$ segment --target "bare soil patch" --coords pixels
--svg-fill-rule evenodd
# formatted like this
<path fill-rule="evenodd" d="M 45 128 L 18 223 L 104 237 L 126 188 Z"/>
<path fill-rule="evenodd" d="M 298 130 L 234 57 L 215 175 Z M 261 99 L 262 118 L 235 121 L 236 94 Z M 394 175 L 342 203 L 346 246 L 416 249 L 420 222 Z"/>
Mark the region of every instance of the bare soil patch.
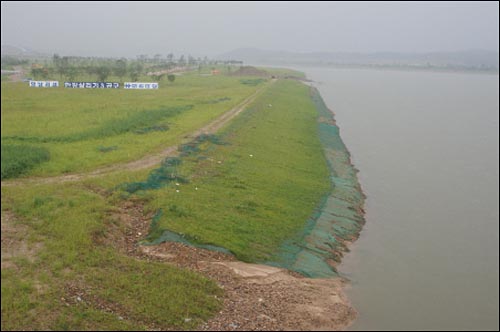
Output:
<path fill-rule="evenodd" d="M 34 262 L 36 255 L 42 247 L 42 243 L 29 243 L 26 238 L 28 233 L 28 227 L 19 224 L 17 216 L 12 211 L 1 211 L 1 268 L 11 268 L 18 269 L 14 261 L 19 258 L 24 258 L 31 262 Z"/>
<path fill-rule="evenodd" d="M 118 210 L 109 215 L 108 230 L 104 240 L 129 256 L 150 261 L 158 261 L 195 271 L 217 282 L 220 287 L 224 289 L 223 308 L 215 317 L 197 328 L 208 331 L 227 330 L 343 330 L 356 318 L 356 313 L 341 290 L 347 281 L 339 278 L 331 279 L 310 279 L 290 271 L 265 265 L 251 264 L 238 261 L 231 255 L 188 246 L 180 243 L 169 242 L 154 246 L 139 245 L 138 241 L 146 237 L 152 215 L 143 215 L 140 201 L 127 201 Z M 110 307 L 105 310 L 117 310 Z"/>

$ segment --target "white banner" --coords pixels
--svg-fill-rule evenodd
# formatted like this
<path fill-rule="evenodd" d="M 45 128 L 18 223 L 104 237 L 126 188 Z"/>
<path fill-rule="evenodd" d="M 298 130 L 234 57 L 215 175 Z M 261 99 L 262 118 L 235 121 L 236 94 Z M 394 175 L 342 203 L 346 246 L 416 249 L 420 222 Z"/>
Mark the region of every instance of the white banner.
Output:
<path fill-rule="evenodd" d="M 98 88 L 102 89 L 103 88 L 119 88 L 120 83 L 114 82 L 65 82 L 64 85 L 65 88 L 94 88 L 92 89 Z"/>
<path fill-rule="evenodd" d="M 59 86 L 59 82 L 57 81 L 34 81 L 30 80 L 29 82 L 29 86 L 32 87 L 57 87 Z"/>
<path fill-rule="evenodd" d="M 124 88 L 127 89 L 158 89 L 159 87 L 159 83 L 151 82 L 125 82 L 124 84 Z"/>

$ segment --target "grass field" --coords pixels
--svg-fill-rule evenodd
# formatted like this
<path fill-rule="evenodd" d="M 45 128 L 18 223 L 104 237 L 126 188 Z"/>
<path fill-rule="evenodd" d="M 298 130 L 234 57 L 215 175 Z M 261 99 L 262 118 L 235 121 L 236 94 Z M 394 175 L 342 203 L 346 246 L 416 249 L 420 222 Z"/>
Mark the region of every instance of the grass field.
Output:
<path fill-rule="evenodd" d="M 157 239 L 166 230 L 181 234 L 194 243 L 215 245 L 228 249 L 241 260 L 257 262 L 267 260 L 283 241 L 298 232 L 329 188 L 328 168 L 317 134 L 317 112 L 305 86 L 295 81 L 281 80 L 273 84 L 262 82 L 254 86 L 240 83 L 241 77 L 220 76 L 206 77 L 191 73 L 178 77 L 172 85 L 167 83 L 157 91 L 50 89 L 29 89 L 25 83 L 2 82 L 2 146 L 8 165 L 20 163 L 27 154 L 40 157 L 26 159 L 22 171 L 5 178 L 21 176 L 46 176 L 94 169 L 103 165 L 133 160 L 170 145 L 187 143 L 183 137 L 233 107 L 262 86 L 267 88 L 250 106 L 217 134 L 216 140 L 200 142 L 175 165 L 175 173 L 186 182 L 171 181 L 156 189 L 139 190 L 131 193 L 124 190 L 127 184 L 145 182 L 154 170 L 122 171 L 79 182 L 2 186 L 2 252 L 4 252 L 4 233 L 8 238 L 8 250 L 17 250 L 16 255 L 2 256 L 2 330 L 141 330 L 154 328 L 193 329 L 220 310 L 222 291 L 214 282 L 194 273 L 164 264 L 137 260 L 120 252 L 112 245 L 96 241 L 96 236 L 105 236 L 109 226 L 117 222 L 113 216 L 124 201 L 142 202 L 146 214 L 161 212 L 153 230 Z M 114 312 L 105 311 L 87 301 L 88 297 L 113 306 Z M 81 293 L 83 300 L 79 303 L 72 295 Z M 2 153 L 2 179 L 4 175 L 4 153 Z"/>
<path fill-rule="evenodd" d="M 24 145 L 5 145 L 1 144 L 1 179 L 5 179 L 17 177 L 28 171 L 37 165 L 46 161 L 50 160 L 50 155 L 47 149 L 39 147 L 35 147 Z"/>
<path fill-rule="evenodd" d="M 114 208 L 101 196 L 82 185 L 37 186 L 30 188 L 2 188 L 2 232 L 6 210 L 10 211 L 19 217 L 10 233 L 12 239 L 22 240 L 29 249 L 24 256 L 15 258 L 12 266 L 2 267 L 2 330 L 82 330 L 145 329 L 152 326 L 169 326 L 179 328 L 192 328 L 210 316 L 220 305 L 214 295 L 220 295 L 221 291 L 213 282 L 193 273 L 163 264 L 142 262 L 119 253 L 112 247 L 96 244 L 92 237 L 106 230 L 106 226 L 111 221 L 111 214 Z M 64 302 L 74 300 L 70 297 L 71 291 L 90 290 L 92 294 L 85 294 L 105 303 L 117 304 L 117 313 L 104 312 L 84 301 L 68 307 Z M 184 318 L 191 318 L 191 322 L 185 322 Z"/>
<path fill-rule="evenodd" d="M 90 170 L 96 167 L 133 160 L 167 146 L 179 144 L 183 136 L 207 123 L 240 102 L 266 82 L 254 86 L 240 83 L 241 77 L 219 76 L 201 76 L 193 72 L 178 77 L 174 83 L 163 82 L 158 90 L 88 89 L 44 88 L 30 88 L 26 82 L 19 83 L 3 82 L 1 99 L 2 145 L 23 145 L 47 149 L 50 154 L 50 160 L 30 169 L 26 175 L 44 176 Z"/>

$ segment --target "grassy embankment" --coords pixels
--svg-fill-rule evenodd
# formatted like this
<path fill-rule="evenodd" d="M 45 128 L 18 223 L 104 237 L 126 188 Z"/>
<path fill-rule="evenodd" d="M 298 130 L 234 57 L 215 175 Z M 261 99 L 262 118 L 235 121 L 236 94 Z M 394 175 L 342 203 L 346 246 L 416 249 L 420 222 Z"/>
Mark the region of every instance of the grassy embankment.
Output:
<path fill-rule="evenodd" d="M 137 192 L 142 197 L 148 200 L 147 207 L 148 211 L 162 211 L 155 235 L 160 235 L 164 229 L 182 234 L 191 242 L 210 244 L 228 249 L 240 259 L 247 261 L 267 261 L 283 241 L 296 233 L 318 205 L 321 198 L 329 189 L 328 169 L 317 134 L 317 112 L 308 95 L 308 88 L 296 82 L 280 81 L 265 93 L 244 113 L 223 130 L 218 137 L 222 145 L 206 143 L 200 147 L 201 151 L 190 154 L 177 169 L 178 174 L 190 181 L 186 184 L 170 185 L 156 191 Z"/>
<path fill-rule="evenodd" d="M 130 194 L 119 189 L 121 184 L 145 180 L 150 171 L 120 172 L 78 183 L 2 187 L 2 225 L 9 218 L 9 241 L 22 252 L 10 258 L 2 272 L 2 329 L 141 329 L 152 327 L 192 328 L 215 313 L 221 304 L 216 298 L 221 292 L 214 283 L 193 273 L 162 264 L 144 262 L 125 256 L 112 247 L 93 241 L 95 235 L 105 233 L 117 206 L 132 196 L 145 204 L 146 211 L 163 211 L 157 225 L 157 234 L 166 229 L 187 235 L 189 239 L 199 243 L 211 243 L 228 249 L 245 261 L 265 261 L 281 243 L 300 229 L 329 187 L 327 166 L 316 133 L 317 114 L 306 87 L 291 81 L 281 81 L 273 85 L 243 113 L 221 132 L 219 139 L 226 144 L 218 145 L 206 142 L 199 146 L 200 150 L 184 157 L 177 170 L 188 182 L 179 186 L 172 183 L 157 190 L 145 190 Z M 95 133 L 115 119 L 133 119 L 132 126 L 140 118 L 134 110 L 155 110 L 166 107 L 194 104 L 194 108 L 168 118 L 169 130 L 138 134 L 127 131 L 104 137 L 93 137 L 71 142 L 47 141 L 31 141 L 26 145 L 48 148 L 52 159 L 35 167 L 26 174 L 42 175 L 57 174 L 69 168 L 74 171 L 125 160 L 131 160 L 157 148 L 160 144 L 181 142 L 181 135 L 227 109 L 255 89 L 238 83 L 240 78 L 220 77 L 210 84 L 202 78 L 185 76 L 188 83 L 175 94 L 166 89 L 165 96 L 152 96 L 150 91 L 132 91 L 130 97 L 120 91 L 28 90 L 43 99 L 43 104 L 18 85 L 4 97 L 2 85 L 2 127 L 10 130 L 2 135 L 34 137 L 75 137 L 84 133 Z M 90 291 L 81 298 L 97 299 L 116 308 L 115 313 L 103 311 L 93 302 L 76 301 L 69 295 L 76 290 Z M 118 106 L 128 102 L 135 104 L 126 114 L 119 113 Z M 116 146 L 120 148 L 107 153 L 96 152 L 97 146 Z M 226 96 L 232 99 L 225 104 L 209 102 Z M 64 109 L 60 110 L 61 104 L 74 111 L 74 117 Z M 206 107 L 208 114 L 192 112 Z M 31 121 L 29 116 L 38 113 L 38 121 Z M 133 148 L 126 147 L 128 140 L 121 136 L 131 139 Z M 107 158 L 108 153 L 116 153 L 116 158 Z M 73 162 L 68 164 L 63 161 L 70 156 Z M 3 106 L 18 105 L 18 110 Z M 56 117 L 55 113 L 61 115 L 65 122 Z M 219 89 L 210 90 L 214 83 Z M 204 86 L 194 87 L 199 81 Z M 25 127 L 17 124 L 16 117 Z M 99 193 L 109 191 L 110 196 Z"/>

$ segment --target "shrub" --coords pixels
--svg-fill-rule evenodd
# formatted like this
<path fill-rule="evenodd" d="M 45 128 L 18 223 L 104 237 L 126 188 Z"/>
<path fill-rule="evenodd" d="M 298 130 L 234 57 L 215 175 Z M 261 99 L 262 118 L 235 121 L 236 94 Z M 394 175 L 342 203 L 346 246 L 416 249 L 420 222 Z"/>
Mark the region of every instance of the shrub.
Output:
<path fill-rule="evenodd" d="M 13 178 L 25 173 L 37 165 L 50 159 L 50 155 L 48 150 L 44 148 L 24 145 L 5 145 L 1 144 L 1 179 Z"/>

